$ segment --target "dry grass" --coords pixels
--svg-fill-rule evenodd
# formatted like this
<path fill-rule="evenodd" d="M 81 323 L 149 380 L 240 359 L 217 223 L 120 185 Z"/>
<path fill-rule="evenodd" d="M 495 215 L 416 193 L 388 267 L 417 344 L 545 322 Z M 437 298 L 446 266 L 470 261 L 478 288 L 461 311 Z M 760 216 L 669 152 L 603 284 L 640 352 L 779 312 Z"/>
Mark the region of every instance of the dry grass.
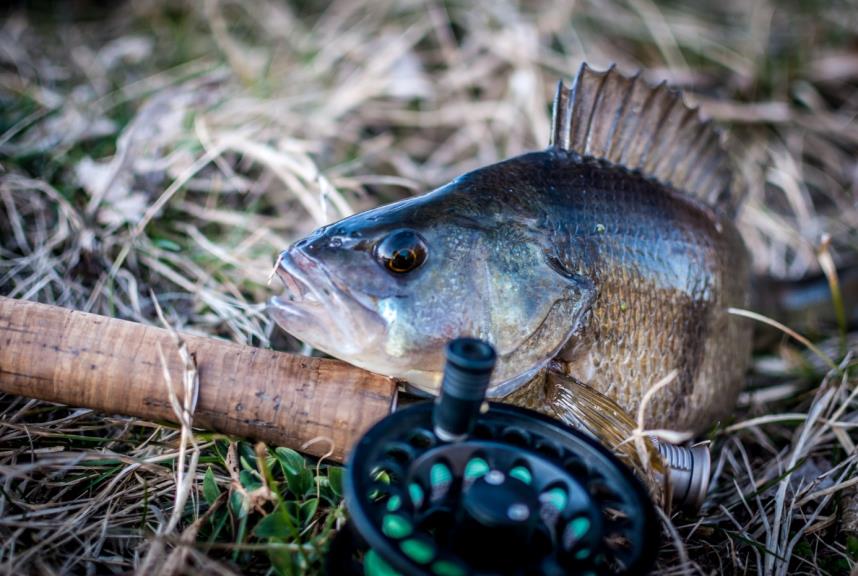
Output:
<path fill-rule="evenodd" d="M 791 279 L 858 257 L 858 10 L 847 2 L 781 2 L 724 0 L 688 5 L 650 0 L 539 2 L 338 2 L 325 9 L 312 3 L 168 2 L 149 0 L 106 11 L 84 1 L 4 13 L 0 27 L 0 293 L 156 324 L 155 293 L 168 323 L 178 329 L 267 347 L 273 326 L 263 312 L 267 275 L 277 252 L 313 227 L 367 207 L 430 189 L 469 169 L 548 143 L 548 105 L 556 79 L 571 75 L 583 59 L 599 67 L 610 63 L 685 87 L 707 115 L 722 121 L 750 188 L 739 222 L 758 272 Z M 314 573 L 331 530 L 343 519 L 335 469 L 307 467 L 292 454 L 179 429 L 6 396 L 0 398 L 0 570 L 9 573 Z M 846 574 L 858 560 L 858 498 L 855 447 L 856 334 L 818 325 L 808 334 L 828 360 L 822 361 L 797 342 L 783 337 L 760 352 L 734 420 L 712 431 L 715 459 L 713 488 L 700 519 L 676 517 L 659 560 L 662 573 Z M 301 525 L 275 534 L 293 516 Z"/>

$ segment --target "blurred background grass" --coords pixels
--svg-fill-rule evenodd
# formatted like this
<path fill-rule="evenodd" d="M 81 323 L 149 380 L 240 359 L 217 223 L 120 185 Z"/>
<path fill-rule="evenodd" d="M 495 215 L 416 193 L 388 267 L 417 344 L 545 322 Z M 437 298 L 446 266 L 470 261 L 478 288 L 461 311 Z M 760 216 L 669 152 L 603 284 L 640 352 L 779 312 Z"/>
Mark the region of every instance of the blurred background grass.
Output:
<path fill-rule="evenodd" d="M 557 80 L 572 76 L 583 60 L 601 68 L 611 65 L 686 89 L 689 100 L 725 128 L 728 146 L 748 184 L 748 198 L 738 220 L 758 273 L 786 281 L 820 273 L 820 262 L 848 268 L 858 257 L 858 5 L 842 0 L 659 2 L 640 0 L 545 2 L 340 1 L 335 3 L 142 0 L 135 2 L 19 2 L 4 6 L 0 23 L 0 294 L 156 324 L 154 294 L 173 328 L 254 345 L 301 348 L 275 332 L 264 311 L 268 274 L 278 251 L 319 225 L 375 205 L 429 190 L 468 170 L 547 144 L 550 100 Z M 7 573 L 317 573 L 330 535 L 346 518 L 340 499 L 340 470 L 290 452 L 209 434 L 195 434 L 194 460 L 178 471 L 179 432 L 172 427 L 0 395 L 0 568 Z M 661 573 L 849 573 L 858 558 L 858 514 L 854 487 L 855 335 L 842 326 L 797 319 L 790 325 L 811 335 L 841 369 L 832 371 L 795 343 L 777 335 L 758 354 L 734 420 L 711 431 L 715 463 L 712 489 L 701 518 L 675 517 L 658 562 Z M 194 481 L 177 487 L 177 474 Z"/>

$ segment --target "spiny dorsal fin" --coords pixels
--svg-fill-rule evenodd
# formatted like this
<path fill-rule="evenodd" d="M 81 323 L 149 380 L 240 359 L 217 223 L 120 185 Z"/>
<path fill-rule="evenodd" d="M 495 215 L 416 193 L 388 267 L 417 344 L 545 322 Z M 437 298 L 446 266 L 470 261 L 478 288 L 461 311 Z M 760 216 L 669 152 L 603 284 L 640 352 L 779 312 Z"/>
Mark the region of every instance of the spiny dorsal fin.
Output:
<path fill-rule="evenodd" d="M 686 105 L 680 92 L 662 83 L 655 87 L 646 84 L 638 75 L 626 77 L 612 67 L 603 72 L 597 72 L 583 63 L 570 89 L 560 81 L 554 103 L 551 146 L 591 157 L 603 159 L 661 181 L 730 215 L 734 214 L 742 193 L 734 183 L 730 161 L 721 144 L 721 135 L 710 122 L 702 120 L 696 110 Z"/>

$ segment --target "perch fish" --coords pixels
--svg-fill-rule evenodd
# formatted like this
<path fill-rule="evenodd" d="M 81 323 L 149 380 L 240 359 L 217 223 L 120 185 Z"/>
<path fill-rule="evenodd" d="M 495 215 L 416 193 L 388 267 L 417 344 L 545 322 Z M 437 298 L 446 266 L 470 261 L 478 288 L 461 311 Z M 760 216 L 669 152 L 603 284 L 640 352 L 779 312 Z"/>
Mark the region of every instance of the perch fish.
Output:
<path fill-rule="evenodd" d="M 584 65 L 569 88 L 560 83 L 554 105 L 550 147 L 475 170 L 425 195 L 370 210 L 318 229 L 283 252 L 276 269 L 287 290 L 269 303 L 274 319 L 287 331 L 316 348 L 368 370 L 401 379 L 429 394 L 439 391 L 445 342 L 458 335 L 487 339 L 499 352 L 489 396 L 540 410 L 568 420 L 573 409 L 586 413 L 590 405 L 635 415 L 647 391 L 662 380 L 668 381 L 645 403 L 646 427 L 700 432 L 731 411 L 741 387 L 751 348 L 751 326 L 728 313 L 728 307 L 745 307 L 749 292 L 749 263 L 745 247 L 733 223 L 741 194 L 718 132 L 664 84 L 654 87 L 614 70 L 599 73 Z"/>

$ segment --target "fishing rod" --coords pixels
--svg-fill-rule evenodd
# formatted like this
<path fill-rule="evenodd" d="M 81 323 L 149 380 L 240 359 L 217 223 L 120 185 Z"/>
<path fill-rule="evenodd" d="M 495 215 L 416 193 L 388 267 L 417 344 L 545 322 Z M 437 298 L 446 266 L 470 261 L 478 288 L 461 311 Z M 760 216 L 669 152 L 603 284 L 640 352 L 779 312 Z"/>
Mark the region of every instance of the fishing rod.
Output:
<path fill-rule="evenodd" d="M 635 574 L 652 564 L 658 531 L 649 491 L 621 460 L 593 437 L 533 411 L 484 401 L 496 354 L 488 343 L 467 338 L 449 342 L 441 394 L 436 401 L 418 402 L 396 411 L 397 382 L 339 361 L 277 352 L 32 302 L 0 297 L 0 388 L 2 392 L 112 413 L 175 422 L 182 416 L 174 407 L 190 402 L 194 427 L 255 439 L 348 463 L 346 473 L 346 501 L 352 528 L 340 531 L 328 561 L 331 574 L 363 573 L 369 576 L 416 574 L 566 573 L 571 570 L 601 574 Z M 664 445 L 673 493 L 697 506 L 705 493 L 708 468 L 696 469 L 688 449 Z M 197 379 L 195 397 L 187 399 L 181 383 L 190 369 Z M 507 550 L 526 551 L 508 557 Z"/>

